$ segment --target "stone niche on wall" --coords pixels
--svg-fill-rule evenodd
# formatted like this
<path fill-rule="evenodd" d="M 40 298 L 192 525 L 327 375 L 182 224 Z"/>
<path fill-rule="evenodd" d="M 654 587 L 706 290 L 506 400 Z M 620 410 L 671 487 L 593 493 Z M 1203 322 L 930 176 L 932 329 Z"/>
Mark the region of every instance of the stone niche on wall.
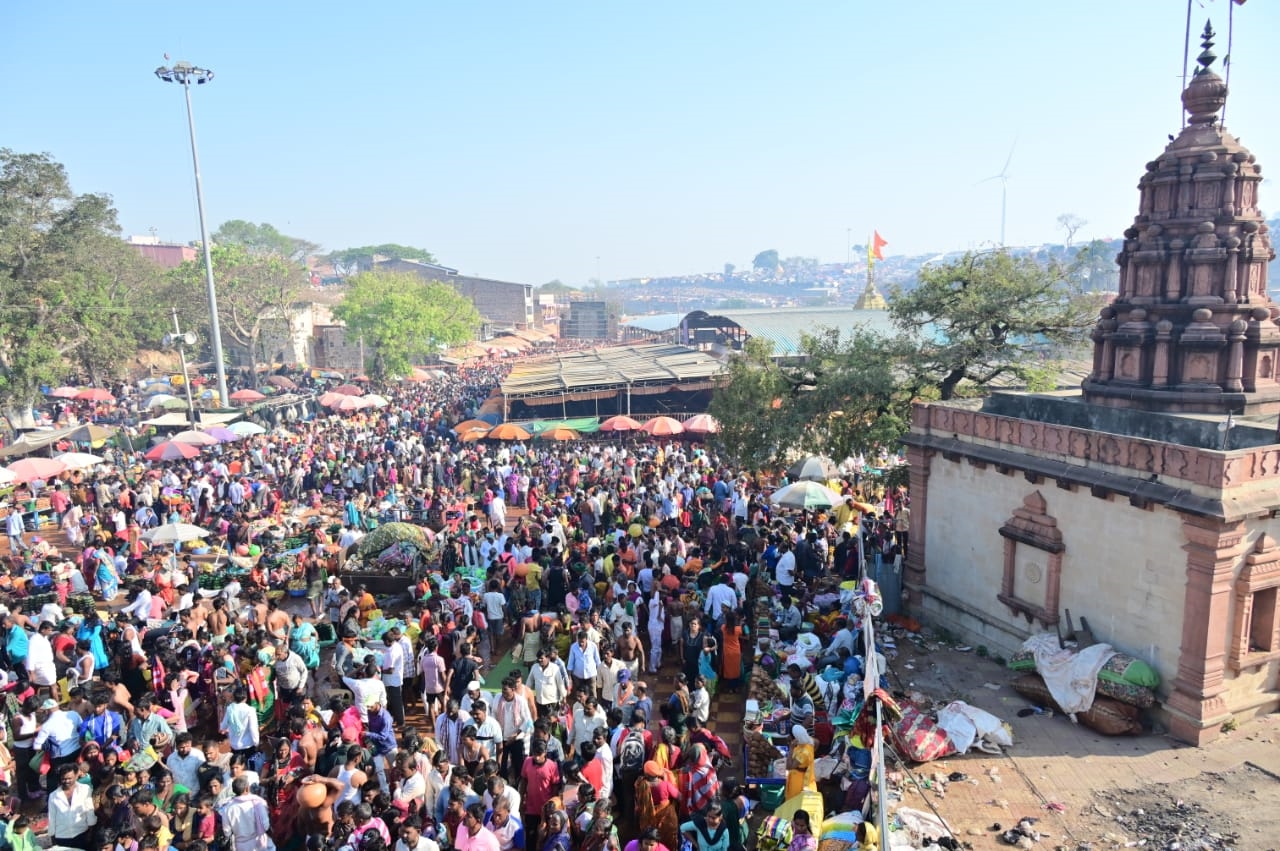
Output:
<path fill-rule="evenodd" d="M 1015 614 L 1025 617 L 1028 623 L 1038 622 L 1046 629 L 1056 628 L 1059 621 L 1060 577 L 1065 544 L 1056 519 L 1048 514 L 1046 500 L 1038 490 L 1027 496 L 999 531 L 1004 540 L 1003 581 L 997 599 Z"/>

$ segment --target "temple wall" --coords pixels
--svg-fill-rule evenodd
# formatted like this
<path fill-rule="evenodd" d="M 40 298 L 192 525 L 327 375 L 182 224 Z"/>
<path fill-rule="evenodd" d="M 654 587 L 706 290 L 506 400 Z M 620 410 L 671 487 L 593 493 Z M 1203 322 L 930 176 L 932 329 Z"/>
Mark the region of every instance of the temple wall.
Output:
<path fill-rule="evenodd" d="M 1013 612 L 997 599 L 1004 573 L 1006 540 L 998 531 L 1029 494 L 1039 491 L 1063 535 L 1059 611 L 1087 617 L 1098 639 L 1152 664 L 1167 682 L 1176 673 L 1181 640 L 1186 558 L 1179 514 L 1160 507 L 1144 510 L 1131 506 L 1126 499 L 1100 499 L 1084 489 L 1063 490 L 1048 481 L 1033 485 L 1019 473 L 1003 474 L 991 465 L 981 469 L 963 460 L 951 461 L 935 454 L 928 479 L 927 574 L 923 605 L 929 624 L 964 635 L 964 640 L 1008 657 L 1027 636 L 1044 628 Z M 1047 554 L 1019 543 L 1015 559 L 1020 596 L 1039 594 L 1038 586 L 1047 581 Z"/>

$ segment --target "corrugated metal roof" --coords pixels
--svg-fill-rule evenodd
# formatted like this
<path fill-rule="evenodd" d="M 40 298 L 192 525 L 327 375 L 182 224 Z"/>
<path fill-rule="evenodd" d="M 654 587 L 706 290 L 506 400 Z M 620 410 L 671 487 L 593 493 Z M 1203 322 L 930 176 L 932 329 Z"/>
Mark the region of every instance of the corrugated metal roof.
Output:
<path fill-rule="evenodd" d="M 884 333 L 892 332 L 893 328 L 887 311 L 857 310 L 845 308 L 781 308 L 706 311 L 711 318 L 722 317 L 736 324 L 753 337 L 762 337 L 774 342 L 774 356 L 794 355 L 800 353 L 803 334 L 813 334 L 824 328 L 845 329 L 860 325 L 868 330 Z"/>
<path fill-rule="evenodd" d="M 526 361 L 515 365 L 502 384 L 503 395 L 516 396 L 583 389 L 622 388 L 629 384 L 665 383 L 669 386 L 683 383 L 704 382 L 719 375 L 724 369 L 721 363 L 708 355 L 688 347 L 665 344 L 652 344 L 601 348 L 560 354 L 550 358 Z"/>

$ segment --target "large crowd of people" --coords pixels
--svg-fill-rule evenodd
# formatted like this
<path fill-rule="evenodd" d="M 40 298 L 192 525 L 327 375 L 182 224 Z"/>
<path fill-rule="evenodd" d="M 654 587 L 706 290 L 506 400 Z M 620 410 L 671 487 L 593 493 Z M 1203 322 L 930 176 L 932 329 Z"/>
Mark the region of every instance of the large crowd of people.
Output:
<path fill-rule="evenodd" d="M 715 732 L 714 703 L 741 693 L 752 661 L 756 602 L 766 596 L 784 641 L 800 633 L 812 584 L 826 576 L 858 577 L 863 555 L 894 559 L 909 545 L 905 498 L 862 478 L 860 462 L 842 469 L 845 501 L 829 510 L 780 513 L 766 495 L 780 480 L 733 468 L 701 443 L 621 433 L 576 442 L 460 442 L 451 425 L 476 415 L 503 370 L 490 365 L 429 382 L 380 388 L 392 404 L 343 416 L 299 420 L 182 461 L 146 462 L 141 452 L 105 449 L 106 464 L 19 485 L 6 522 L 7 556 L 0 571 L 3 714 L 1 843 L 25 851 L 45 832 L 51 843 L 87 851 L 326 851 L 514 851 L 735 851 L 744 847 L 753 799 L 741 785 L 745 768 Z M 347 571 L 349 558 L 388 517 L 428 527 L 432 544 L 402 577 L 409 593 L 380 599 Z M 791 683 L 788 795 L 813 786 L 814 678 L 796 668 Z M 227 557 L 147 544 L 148 530 L 170 522 L 195 523 Z M 26 529 L 19 506 L 43 497 L 53 517 L 46 529 Z M 267 567 L 263 549 L 278 548 L 280 533 L 300 541 L 284 567 Z M 862 643 L 839 636 L 844 652 L 833 657 L 847 675 L 859 670 Z M 218 588 L 201 578 L 230 562 L 246 566 Z M 274 592 L 285 578 L 304 592 L 298 601 Z M 805 851 L 805 832 L 797 815 L 792 848 Z"/>

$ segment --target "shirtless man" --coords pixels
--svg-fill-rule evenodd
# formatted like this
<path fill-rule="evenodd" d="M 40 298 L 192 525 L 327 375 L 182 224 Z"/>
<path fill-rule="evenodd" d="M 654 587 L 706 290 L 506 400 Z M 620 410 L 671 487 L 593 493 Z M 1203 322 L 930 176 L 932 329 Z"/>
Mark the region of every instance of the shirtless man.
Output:
<path fill-rule="evenodd" d="M 635 633 L 631 622 L 624 622 L 622 635 L 617 639 L 616 646 L 617 657 L 631 672 L 633 680 L 639 676 L 641 661 L 644 657 L 642 642 Z"/>
<path fill-rule="evenodd" d="M 301 757 L 306 771 L 314 771 L 317 760 L 326 743 L 326 738 L 323 730 L 307 723 L 303 718 L 293 718 L 290 723 L 290 737 L 297 740 L 297 752 Z"/>
<path fill-rule="evenodd" d="M 211 639 L 218 640 L 226 636 L 229 620 L 228 614 L 226 610 L 226 602 L 222 597 L 214 598 L 212 611 L 207 615 L 207 622 Z"/>
<path fill-rule="evenodd" d="M 278 604 L 274 599 L 268 602 L 265 625 L 268 632 L 277 640 L 287 642 L 291 624 L 291 620 L 288 613 L 278 608 Z"/>
<path fill-rule="evenodd" d="M 251 596 L 250 615 L 252 626 L 266 628 L 269 610 L 267 602 L 264 595 L 260 592 L 256 592 Z"/>
<path fill-rule="evenodd" d="M 318 833 L 326 837 L 330 835 L 334 821 L 335 806 L 345 789 L 345 784 L 339 780 L 313 774 L 302 779 L 301 783 L 303 790 L 308 785 L 319 784 L 325 787 L 325 797 L 321 805 L 316 807 L 309 807 L 302 800 L 301 788 L 298 798 L 297 825 L 302 836 L 308 836 Z"/>
<path fill-rule="evenodd" d="M 209 623 L 211 611 L 203 602 L 198 602 L 183 613 L 184 617 L 183 621 L 186 628 L 194 635 L 198 635 Z"/>

